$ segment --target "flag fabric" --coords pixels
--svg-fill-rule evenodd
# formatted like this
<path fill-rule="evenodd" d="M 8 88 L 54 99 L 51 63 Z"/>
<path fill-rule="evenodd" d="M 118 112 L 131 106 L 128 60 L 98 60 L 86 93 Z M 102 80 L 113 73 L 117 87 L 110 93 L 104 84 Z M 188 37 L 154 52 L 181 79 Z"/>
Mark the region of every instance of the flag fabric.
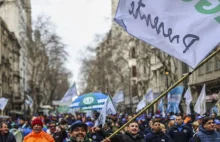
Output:
<path fill-rule="evenodd" d="M 182 86 L 177 86 L 168 93 L 168 102 L 167 113 L 170 112 L 178 113 L 179 111 L 179 105 L 182 95 L 184 87 Z"/>
<path fill-rule="evenodd" d="M 185 93 L 184 98 L 185 98 L 186 110 L 186 114 L 191 114 L 190 105 L 191 101 L 193 100 L 190 88 L 190 86 Z"/>
<path fill-rule="evenodd" d="M 72 98 L 76 96 L 77 96 L 77 92 L 75 82 L 67 91 L 64 96 L 61 100 L 61 102 L 67 102 L 72 101 Z"/>
<path fill-rule="evenodd" d="M 25 96 L 27 97 L 25 100 L 25 104 L 31 107 L 33 106 L 33 100 L 29 95 Z"/>
<path fill-rule="evenodd" d="M 160 101 L 158 105 L 158 109 L 162 115 L 162 117 L 165 117 L 164 104 L 164 98 L 160 99 Z"/>
<path fill-rule="evenodd" d="M 100 114 L 97 121 L 96 126 L 98 126 L 102 125 L 103 128 L 106 120 L 106 116 L 110 114 L 116 114 L 117 112 L 115 108 L 111 98 L 108 96 L 106 101 L 105 102 L 103 107 L 101 111 L 100 110 Z"/>
<path fill-rule="evenodd" d="M 170 55 L 184 62 L 190 66 L 194 68 L 218 45 L 219 41 L 218 37 L 220 36 L 220 29 L 219 2 L 200 1 L 196 2 L 189 0 L 169 0 L 169 2 L 165 1 L 145 0 L 120 0 L 118 6 L 114 21 L 119 24 L 123 29 L 133 36 L 158 48 Z"/>
<path fill-rule="evenodd" d="M 0 109 L 3 110 L 4 110 L 5 106 L 7 105 L 8 99 L 6 98 L 0 98 Z"/>
<path fill-rule="evenodd" d="M 205 113 L 206 113 L 206 98 L 205 100 L 206 96 L 206 89 L 205 91 L 206 85 L 204 84 L 198 99 L 197 100 L 197 101 L 194 107 L 194 111 L 199 114 L 202 115 Z"/>
<path fill-rule="evenodd" d="M 154 94 L 152 89 L 150 88 L 147 92 L 143 99 L 146 103 L 151 103 L 154 99 Z"/>
<path fill-rule="evenodd" d="M 123 91 L 118 91 L 114 96 L 112 99 L 115 104 L 116 104 L 120 103 L 124 101 L 124 95 Z"/>
<path fill-rule="evenodd" d="M 146 105 L 146 101 L 143 99 L 138 103 L 136 111 L 137 112 L 143 109 Z"/>

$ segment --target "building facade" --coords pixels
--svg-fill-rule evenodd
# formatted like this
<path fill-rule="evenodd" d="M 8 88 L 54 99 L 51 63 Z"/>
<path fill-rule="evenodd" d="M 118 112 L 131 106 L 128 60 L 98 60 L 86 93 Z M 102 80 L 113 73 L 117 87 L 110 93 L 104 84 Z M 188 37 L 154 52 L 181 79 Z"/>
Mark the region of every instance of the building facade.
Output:
<path fill-rule="evenodd" d="M 20 78 L 19 69 L 19 60 L 20 54 L 19 52 L 21 47 L 17 39 L 14 34 L 15 33 L 10 32 L 5 22 L 0 18 L 0 58 L 0 85 L 0 97 L 4 97 L 9 99 L 9 101 L 4 111 L 8 113 L 10 112 L 8 111 L 14 109 L 19 108 L 19 104 L 14 104 L 15 101 L 19 98 L 20 98 L 20 86 L 19 82 Z"/>
<path fill-rule="evenodd" d="M 20 107 L 16 109 L 18 110 L 13 110 L 13 112 L 21 111 L 22 108 L 20 104 L 24 101 L 24 92 L 28 90 L 28 76 L 27 69 L 29 66 L 28 59 L 27 42 L 29 40 L 31 40 L 31 23 L 31 7 L 30 0 L 3 0 L 5 1 L 1 1 L 0 10 L 0 16 L 4 21 L 7 26 L 9 31 L 14 33 L 14 35 L 16 38 L 21 48 L 20 47 L 19 54 L 19 69 L 17 70 L 19 74 L 20 78 L 19 79 L 19 93 L 14 95 L 18 96 L 17 97 L 13 102 L 14 104 L 20 106 Z"/>

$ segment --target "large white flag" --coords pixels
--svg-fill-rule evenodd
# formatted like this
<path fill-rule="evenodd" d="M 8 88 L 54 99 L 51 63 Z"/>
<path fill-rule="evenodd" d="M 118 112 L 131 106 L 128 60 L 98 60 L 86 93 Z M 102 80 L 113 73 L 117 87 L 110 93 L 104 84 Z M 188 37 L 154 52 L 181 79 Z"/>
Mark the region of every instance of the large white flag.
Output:
<path fill-rule="evenodd" d="M 118 104 L 119 103 L 123 102 L 124 100 L 124 95 L 123 91 L 118 91 L 114 96 L 112 99 L 114 103 Z"/>
<path fill-rule="evenodd" d="M 146 101 L 143 99 L 138 103 L 136 111 L 137 112 L 143 109 L 146 105 Z"/>
<path fill-rule="evenodd" d="M 4 98 L 0 98 L 0 109 L 3 110 L 4 110 L 5 106 L 7 105 L 8 99 Z"/>
<path fill-rule="evenodd" d="M 61 100 L 61 102 L 68 102 L 72 101 L 72 98 L 76 96 L 77 96 L 77 92 L 75 82 L 67 91 L 64 96 Z"/>
<path fill-rule="evenodd" d="M 119 24 L 125 30 L 130 34 L 137 38 L 146 42 L 154 46 L 184 62 L 190 66 L 194 68 L 199 63 L 217 46 L 220 41 L 220 39 L 215 37 L 220 37 L 220 2 L 216 0 L 168 0 L 170 1 L 164 0 L 160 1 L 156 0 L 120 0 L 117 11 L 115 17 L 115 22 Z"/>
<path fill-rule="evenodd" d="M 185 98 L 186 108 L 186 114 L 191 114 L 190 105 L 191 101 L 193 100 L 190 88 L 190 86 L 185 93 L 184 98 Z"/>
<path fill-rule="evenodd" d="M 194 111 L 201 115 L 204 115 L 202 114 L 206 113 L 206 98 L 205 100 L 206 96 L 206 92 L 205 87 L 206 89 L 205 83 L 204 85 L 199 96 L 199 98 L 198 98 L 194 108 Z"/>
<path fill-rule="evenodd" d="M 107 100 L 106 100 L 104 105 L 100 113 L 97 123 L 97 125 L 101 125 L 102 124 L 103 128 L 106 120 L 106 116 L 110 114 L 116 114 L 117 113 L 112 101 L 110 97 L 108 96 Z"/>
<path fill-rule="evenodd" d="M 154 99 L 154 94 L 152 89 L 150 88 L 147 92 L 143 99 L 146 103 L 151 103 Z"/>

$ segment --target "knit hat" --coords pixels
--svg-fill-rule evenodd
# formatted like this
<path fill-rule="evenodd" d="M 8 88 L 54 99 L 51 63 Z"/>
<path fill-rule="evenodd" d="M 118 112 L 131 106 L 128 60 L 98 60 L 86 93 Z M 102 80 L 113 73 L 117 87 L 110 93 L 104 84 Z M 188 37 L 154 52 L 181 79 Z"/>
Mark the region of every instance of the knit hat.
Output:
<path fill-rule="evenodd" d="M 43 123 L 40 118 L 37 118 L 32 121 L 32 126 L 36 125 L 37 124 L 43 127 Z"/>

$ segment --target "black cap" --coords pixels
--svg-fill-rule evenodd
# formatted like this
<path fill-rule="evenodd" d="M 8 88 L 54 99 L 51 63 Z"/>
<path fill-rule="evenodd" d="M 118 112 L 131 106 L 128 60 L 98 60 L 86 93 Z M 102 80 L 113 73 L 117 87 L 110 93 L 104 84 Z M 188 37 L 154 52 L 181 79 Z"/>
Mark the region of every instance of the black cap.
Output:
<path fill-rule="evenodd" d="M 73 123 L 70 128 L 71 132 L 76 128 L 78 127 L 82 127 L 85 128 L 86 132 L 87 130 L 87 125 L 84 123 L 80 121 L 77 121 Z"/>

